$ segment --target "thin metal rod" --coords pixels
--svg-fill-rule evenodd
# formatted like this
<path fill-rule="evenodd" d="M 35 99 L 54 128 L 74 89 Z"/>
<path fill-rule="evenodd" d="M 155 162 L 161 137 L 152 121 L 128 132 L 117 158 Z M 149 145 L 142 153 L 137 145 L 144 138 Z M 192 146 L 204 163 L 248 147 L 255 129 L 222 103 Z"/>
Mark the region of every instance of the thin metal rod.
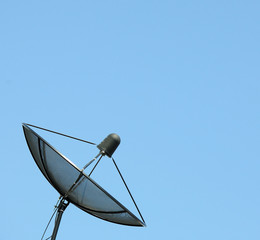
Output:
<path fill-rule="evenodd" d="M 88 163 L 83 167 L 82 171 L 83 171 L 93 162 L 102 154 L 102 151 L 100 151 L 98 155 Z"/>
<path fill-rule="evenodd" d="M 64 198 L 66 198 L 72 190 L 74 190 L 81 182 L 80 180 L 84 174 L 83 173 L 86 168 L 101 155 L 102 158 L 102 152 L 100 152 L 97 156 L 84 166 L 80 172 L 79 176 L 78 177 L 75 181 L 71 186 L 68 191 L 64 194 Z"/>
<path fill-rule="evenodd" d="M 51 221 L 55 214 L 58 209 L 56 208 L 53 213 L 45 229 L 41 239 L 42 240 L 48 228 L 50 223 L 51 223 Z"/>
<path fill-rule="evenodd" d="M 135 201 L 125 181 L 116 163 L 114 159 L 112 157 L 112 160 L 122 180 L 132 200 L 141 218 L 144 223 L 145 223 L 145 221 Z"/>
<path fill-rule="evenodd" d="M 58 204 L 61 200 L 62 197 L 61 194 L 57 202 L 54 207 L 54 211 L 46 227 L 42 236 L 41 240 L 43 240 L 45 234 L 52 220 L 52 219 L 57 211 L 58 209 Z M 46 240 L 51 238 L 52 237 L 48 237 Z"/>
<path fill-rule="evenodd" d="M 103 154 L 102 154 L 97 162 L 91 171 L 88 176 L 90 176 L 91 175 L 98 164 L 103 156 Z M 100 153 L 102 153 L 101 151 Z"/>
<path fill-rule="evenodd" d="M 82 169 L 77 179 L 70 188 L 64 196 L 64 198 L 68 198 L 67 197 L 71 191 L 75 190 L 81 183 L 85 178 L 84 176 L 83 178 L 81 177 L 85 175 L 83 173 L 84 169 Z M 97 165 L 101 159 L 103 155 L 101 155 L 98 161 L 94 167 L 93 168 L 90 174 L 89 173 L 89 177 L 94 170 Z M 92 160 L 91 162 L 93 162 Z"/>
<path fill-rule="evenodd" d="M 55 240 L 58 232 L 59 227 L 63 212 L 64 212 L 69 203 L 70 202 L 65 203 L 65 199 L 62 199 L 58 207 L 57 217 L 55 221 L 55 224 L 53 232 L 51 238 L 51 240 Z"/>
<path fill-rule="evenodd" d="M 89 141 L 88 141 L 74 137 L 73 137 L 69 135 L 64 134 L 54 131 L 40 127 L 30 124 L 26 123 L 23 124 L 30 126 L 46 131 L 50 132 L 63 136 L 74 139 L 75 140 L 81 141 L 89 144 L 96 145 L 96 144 Z"/>

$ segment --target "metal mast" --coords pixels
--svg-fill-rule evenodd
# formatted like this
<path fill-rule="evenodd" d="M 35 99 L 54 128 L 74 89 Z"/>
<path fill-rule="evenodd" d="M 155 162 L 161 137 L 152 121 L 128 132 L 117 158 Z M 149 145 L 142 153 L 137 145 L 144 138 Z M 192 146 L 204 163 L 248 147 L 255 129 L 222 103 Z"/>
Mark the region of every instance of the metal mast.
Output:
<path fill-rule="evenodd" d="M 57 215 L 55 220 L 55 224 L 51 238 L 51 240 L 55 240 L 56 238 L 59 227 L 63 212 L 64 212 L 69 203 L 68 201 L 67 201 L 63 198 L 60 202 L 58 206 Z"/>

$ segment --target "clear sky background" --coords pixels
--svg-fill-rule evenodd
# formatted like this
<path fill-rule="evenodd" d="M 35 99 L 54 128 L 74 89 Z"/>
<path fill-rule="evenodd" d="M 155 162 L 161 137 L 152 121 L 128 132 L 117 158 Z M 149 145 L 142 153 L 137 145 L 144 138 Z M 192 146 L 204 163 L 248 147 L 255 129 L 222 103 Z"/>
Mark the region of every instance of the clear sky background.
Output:
<path fill-rule="evenodd" d="M 1 239 L 40 239 L 59 195 L 41 174 L 30 154 L 22 130 L 22 122 L 26 122 L 98 143 L 110 133 L 115 132 L 121 136 L 121 144 L 113 156 L 126 180 L 147 223 L 147 228 L 135 228 L 108 223 L 85 213 L 71 204 L 64 213 L 57 239 L 124 239 L 229 240 L 260 240 L 260 161 L 260 110 L 259 106 L 260 100 L 260 5 L 259 1 L 173 1 L 59 1 L 11 1 L 0 2 L 0 76 L 1 136 L 0 140 L 1 172 L 1 188 L 0 213 Z M 41 131 L 36 131 L 81 168 L 99 151 L 95 147 Z M 109 158 L 104 158 L 94 173 L 93 178 L 136 214 L 134 208 Z"/>

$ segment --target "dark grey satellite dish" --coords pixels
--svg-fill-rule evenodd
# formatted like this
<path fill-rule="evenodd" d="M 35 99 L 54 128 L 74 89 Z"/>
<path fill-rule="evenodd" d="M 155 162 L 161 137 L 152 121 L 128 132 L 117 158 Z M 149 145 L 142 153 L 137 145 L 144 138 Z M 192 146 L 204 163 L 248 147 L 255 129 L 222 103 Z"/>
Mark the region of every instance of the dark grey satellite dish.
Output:
<path fill-rule="evenodd" d="M 72 162 L 53 147 L 46 141 L 29 127 L 30 126 L 50 131 L 33 125 L 27 124 L 23 124 L 23 128 L 26 140 L 31 153 L 37 165 L 45 177 L 49 182 L 60 194 L 59 203 L 57 207 L 57 215 L 53 232 L 51 238 L 52 240 L 56 239 L 57 234 L 62 214 L 70 202 L 86 212 L 101 219 L 114 223 L 131 226 L 145 226 L 145 222 L 122 176 L 113 158 L 112 159 L 135 205 L 142 219 L 142 221 L 112 196 L 90 177 L 91 174 L 97 164 L 95 166 L 89 175 L 84 173 L 85 168 L 89 166 L 94 161 L 99 157 L 98 163 L 102 157 L 106 155 L 111 158 L 114 152 L 120 143 L 119 135 L 111 134 L 100 143 L 97 147 L 100 151 L 96 157 L 83 167 L 83 169 L 80 169 Z M 87 141 L 82 140 L 91 144 L 95 144 Z M 68 135 L 60 134 L 69 137 Z"/>

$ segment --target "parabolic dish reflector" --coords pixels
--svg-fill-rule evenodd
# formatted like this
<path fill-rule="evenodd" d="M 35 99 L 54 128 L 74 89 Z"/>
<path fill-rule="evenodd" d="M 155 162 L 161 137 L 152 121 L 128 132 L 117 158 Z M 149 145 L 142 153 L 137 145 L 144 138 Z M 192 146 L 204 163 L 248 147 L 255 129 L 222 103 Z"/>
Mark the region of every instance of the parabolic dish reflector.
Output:
<path fill-rule="evenodd" d="M 60 153 L 53 147 L 29 127 L 25 124 L 22 125 L 28 146 L 34 159 L 39 168 L 45 177 L 50 183 L 62 196 L 66 196 L 67 200 L 86 212 L 92 215 L 107 221 L 120 224 L 132 226 L 145 226 L 145 224 L 100 186 L 96 182 L 83 172 L 74 164 L 70 160 Z M 82 176 L 78 184 L 71 190 L 70 189 L 73 184 L 78 178 L 82 173 Z"/>

